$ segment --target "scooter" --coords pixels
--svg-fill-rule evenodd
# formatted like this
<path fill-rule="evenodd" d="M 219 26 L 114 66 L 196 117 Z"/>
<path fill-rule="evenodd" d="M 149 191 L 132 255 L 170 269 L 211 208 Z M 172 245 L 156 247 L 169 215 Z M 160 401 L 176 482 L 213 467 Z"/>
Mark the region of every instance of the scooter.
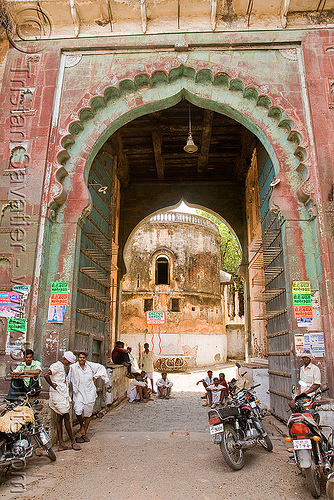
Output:
<path fill-rule="evenodd" d="M 328 490 L 330 495 L 334 489 L 332 483 L 333 471 L 332 473 L 334 452 L 333 445 L 333 430 L 330 426 L 320 425 L 320 416 L 315 409 L 324 403 L 315 399 L 328 389 L 323 390 L 317 390 L 312 396 L 302 393 L 295 398 L 295 403 L 292 409 L 293 412 L 289 419 L 287 424 L 289 433 L 289 437 L 285 438 L 286 442 L 292 443 L 293 449 L 294 462 L 301 471 L 306 480 L 309 490 L 314 498 L 319 498 L 321 493 L 320 481 L 322 476 L 328 479 Z M 327 429 L 326 436 L 323 431 Z M 334 495 L 328 497 L 334 499 Z"/>

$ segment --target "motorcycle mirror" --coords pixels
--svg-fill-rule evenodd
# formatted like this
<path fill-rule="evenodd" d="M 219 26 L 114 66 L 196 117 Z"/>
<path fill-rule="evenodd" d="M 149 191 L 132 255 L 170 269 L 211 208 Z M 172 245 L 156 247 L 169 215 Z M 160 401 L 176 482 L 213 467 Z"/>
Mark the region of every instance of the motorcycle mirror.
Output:
<path fill-rule="evenodd" d="M 238 369 L 242 368 L 241 367 L 241 366 L 237 361 L 235 364 Z"/>

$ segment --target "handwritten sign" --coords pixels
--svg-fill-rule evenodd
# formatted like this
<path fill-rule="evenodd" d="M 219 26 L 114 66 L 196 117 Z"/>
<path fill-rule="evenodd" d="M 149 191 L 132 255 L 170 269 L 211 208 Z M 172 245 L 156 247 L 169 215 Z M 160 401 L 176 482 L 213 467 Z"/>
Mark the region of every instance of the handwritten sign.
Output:
<path fill-rule="evenodd" d="M 52 282 L 51 285 L 51 294 L 68 294 L 69 290 L 69 282 Z"/>
<path fill-rule="evenodd" d="M 148 311 L 147 310 L 146 315 L 147 324 L 153 324 L 151 325 L 158 324 L 164 324 L 165 322 L 165 313 L 162 311 Z"/>
<path fill-rule="evenodd" d="M 310 281 L 293 281 L 292 288 L 292 293 L 311 293 L 311 286 Z"/>
<path fill-rule="evenodd" d="M 52 293 L 50 299 L 50 304 L 51 306 L 55 306 L 68 305 L 68 294 L 62 293 Z"/>
<path fill-rule="evenodd" d="M 295 318 L 313 318 L 313 310 L 312 306 L 294 306 L 294 310 Z"/>
<path fill-rule="evenodd" d="M 25 333 L 27 332 L 27 318 L 9 318 L 8 320 L 7 327 L 7 331 L 13 331 Z"/>
<path fill-rule="evenodd" d="M 293 305 L 296 306 L 304 305 L 307 306 L 312 306 L 312 298 L 310 293 L 306 294 L 307 293 L 294 293 L 293 296 Z"/>
<path fill-rule="evenodd" d="M 30 292 L 30 285 L 14 285 L 13 287 L 13 291 L 21 294 L 28 295 Z"/>

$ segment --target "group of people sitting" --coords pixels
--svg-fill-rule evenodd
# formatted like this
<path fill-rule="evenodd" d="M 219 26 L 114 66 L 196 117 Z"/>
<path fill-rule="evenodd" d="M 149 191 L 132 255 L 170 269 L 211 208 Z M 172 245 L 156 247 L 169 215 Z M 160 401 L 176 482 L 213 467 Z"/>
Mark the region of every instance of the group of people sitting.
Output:
<path fill-rule="evenodd" d="M 156 381 L 157 391 L 159 392 L 154 391 L 153 386 L 153 377 L 151 380 L 153 389 L 149 388 L 148 381 L 147 373 L 143 370 L 139 373 L 135 373 L 133 378 L 130 382 L 127 389 L 127 396 L 130 402 L 138 401 L 144 403 L 146 403 L 154 399 L 150 396 L 153 394 L 158 394 L 158 398 L 170 399 L 171 391 L 173 384 L 167 377 L 166 371 L 161 374 L 161 378 Z"/>
<path fill-rule="evenodd" d="M 211 408 L 215 408 L 218 405 L 224 405 L 225 400 L 229 393 L 228 385 L 225 379 L 225 374 L 220 372 L 218 377 L 213 377 L 213 371 L 209 370 L 206 377 L 198 381 L 196 385 L 202 384 L 205 389 L 206 393 L 201 399 L 206 399 L 202 406 L 211 406 Z"/>
<path fill-rule="evenodd" d="M 117 341 L 112 352 L 112 361 L 116 364 L 122 364 L 126 366 L 128 371 L 127 376 L 132 379 L 129 384 L 127 390 L 127 396 L 130 402 L 138 401 L 144 403 L 153 400 L 152 395 L 158 394 L 158 398 L 169 399 L 173 383 L 167 377 L 167 372 L 161 373 L 161 378 L 156 383 L 157 391 L 154 390 L 154 382 L 153 378 L 154 366 L 154 353 L 149 348 L 149 344 L 145 342 L 143 351 L 140 358 L 139 363 L 132 353 L 132 347 L 125 347 L 124 342 Z M 140 371 L 139 365 L 141 365 L 142 370 Z"/>

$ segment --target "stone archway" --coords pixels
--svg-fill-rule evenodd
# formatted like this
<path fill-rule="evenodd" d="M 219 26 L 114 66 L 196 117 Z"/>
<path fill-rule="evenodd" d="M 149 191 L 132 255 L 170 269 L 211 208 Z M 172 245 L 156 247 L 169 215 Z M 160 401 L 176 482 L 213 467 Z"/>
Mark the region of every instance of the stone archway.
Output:
<path fill-rule="evenodd" d="M 146 74 L 135 75 L 133 79 L 119 80 L 117 86 L 106 85 L 102 93 L 101 85 L 79 102 L 76 110 L 67 119 L 67 132 L 63 132 L 59 141 L 57 153 L 58 167 L 51 192 L 50 204 L 57 221 L 53 229 L 53 239 L 68 244 L 68 253 L 64 252 L 58 273 L 62 275 L 63 279 L 75 283 L 78 263 L 72 259 L 80 237 L 80 225 L 91 210 L 89 193 L 86 180 L 94 158 L 108 137 L 125 124 L 140 116 L 169 107 L 177 103 L 183 98 L 200 107 L 209 109 L 228 116 L 242 124 L 258 137 L 270 156 L 272 164 L 271 175 L 279 174 L 282 181 L 272 193 L 271 202 L 273 210 L 283 218 L 287 216 L 297 221 L 302 217 L 308 220 L 310 196 L 307 169 L 303 162 L 306 158 L 307 144 L 302 138 L 306 135 L 301 121 L 296 118 L 297 126 L 283 108 L 275 104 L 275 99 L 267 94 L 263 94 L 253 85 L 247 85 L 241 80 L 220 72 L 215 74 L 208 68 L 198 70 L 182 65 L 167 73 L 163 71 L 156 71 L 150 75 Z M 68 326 L 71 331 L 74 325 L 75 299 L 73 297 L 71 320 Z M 295 244 L 294 257 L 301 258 L 303 250 Z M 50 272 L 51 282 L 54 268 Z M 301 235 L 303 229 L 297 228 Z M 66 262 L 66 256 L 70 257 Z"/>
<path fill-rule="evenodd" d="M 107 85 L 101 93 L 101 85 L 91 90 L 89 98 L 82 99 L 74 113 L 69 116 L 66 124 L 68 132 L 60 136 L 57 154 L 57 161 L 61 166 L 55 171 L 55 183 L 51 191 L 52 197 L 49 201 L 61 206 L 68 196 L 69 200 L 71 188 L 66 179 L 68 174 L 75 175 L 78 181 L 82 180 L 84 192 L 84 182 L 94 157 L 107 138 L 123 125 L 142 115 L 174 105 L 184 97 L 194 104 L 227 115 L 242 124 L 257 136 L 268 152 L 272 160 L 276 173 L 286 173 L 287 188 L 293 191 L 292 195 L 305 204 L 311 195 L 308 170 L 304 163 L 306 159 L 308 146 L 304 138 L 305 134 L 302 122 L 295 118 L 298 122 L 296 129 L 293 120 L 283 108 L 275 104 L 274 98 L 267 94 L 262 94 L 255 85 L 248 86 L 240 79 L 231 77 L 226 73 L 219 72 L 215 74 L 208 68 L 197 71 L 192 67 L 182 65 L 173 69 L 167 74 L 163 71 L 155 71 L 152 75 L 144 74 L 136 74 L 133 79 L 120 79 L 117 86 Z M 88 194 L 86 189 L 86 197 L 82 211 L 88 203 Z M 293 214 L 298 217 L 298 210 Z"/>

